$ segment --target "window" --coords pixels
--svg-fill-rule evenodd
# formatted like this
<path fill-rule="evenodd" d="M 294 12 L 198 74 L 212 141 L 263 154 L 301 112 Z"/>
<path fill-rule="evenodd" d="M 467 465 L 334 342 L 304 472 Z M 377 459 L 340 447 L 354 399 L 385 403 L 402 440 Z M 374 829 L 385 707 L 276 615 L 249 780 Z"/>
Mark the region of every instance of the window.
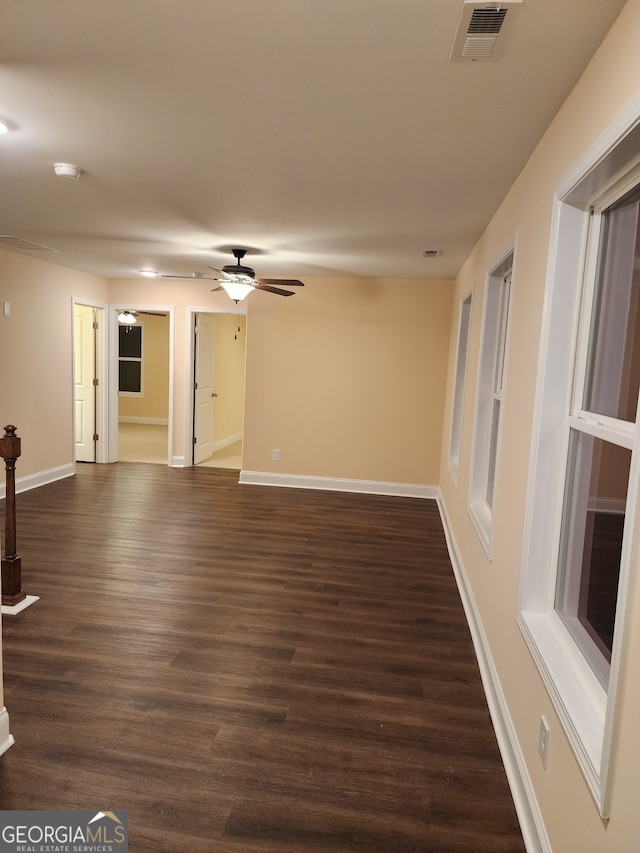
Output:
<path fill-rule="evenodd" d="M 589 230 L 589 242 L 598 245 L 593 288 L 585 286 L 579 331 L 588 335 L 582 348 L 587 358 L 580 357 L 580 341 L 577 354 L 574 399 L 568 421 L 569 435 L 555 601 L 553 605 L 597 677 L 607 687 L 611 659 L 634 430 L 640 375 L 639 302 L 640 270 L 634 271 L 634 260 L 640 248 L 639 219 L 640 190 L 636 189 L 614 204 L 593 212 Z"/>
<path fill-rule="evenodd" d="M 513 251 L 509 252 L 489 275 L 486 288 L 475 420 L 474 441 L 470 483 L 469 506 L 470 515 L 484 547 L 489 555 L 497 467 L 504 382 L 510 296 L 512 279 Z"/>
<path fill-rule="evenodd" d="M 458 476 L 461 444 L 465 386 L 466 381 L 467 358 L 472 302 L 472 298 L 470 294 L 461 304 L 460 308 L 456 362 L 453 397 L 449 451 L 449 463 L 452 474 L 456 482 Z"/>
<path fill-rule="evenodd" d="M 119 393 L 123 396 L 142 396 L 142 327 L 138 325 L 118 325 L 119 337 Z"/>
<path fill-rule="evenodd" d="M 634 124 L 626 125 L 622 118 L 557 190 L 553 221 L 550 271 L 547 285 L 528 494 L 518 620 L 602 817 L 608 816 L 610 794 L 609 767 L 616 717 L 616 694 L 620 657 L 625 641 L 630 558 L 638 533 L 634 527 L 640 479 L 640 460 L 637 455 L 640 372 L 640 235 L 640 167 L 624 158 L 640 149 L 640 104 Z"/>

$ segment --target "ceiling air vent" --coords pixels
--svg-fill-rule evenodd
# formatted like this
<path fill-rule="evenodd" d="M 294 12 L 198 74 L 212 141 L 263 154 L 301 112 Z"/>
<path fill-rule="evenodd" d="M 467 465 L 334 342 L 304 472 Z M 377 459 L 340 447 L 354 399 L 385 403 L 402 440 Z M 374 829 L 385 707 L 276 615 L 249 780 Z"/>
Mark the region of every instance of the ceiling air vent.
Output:
<path fill-rule="evenodd" d="M 522 0 L 505 0 L 501 3 L 482 3 L 475 0 L 465 0 L 461 14 L 456 35 L 450 57 L 450 61 L 480 61 L 495 60 L 503 54 L 507 34 L 517 10 L 522 5 Z"/>
<path fill-rule="evenodd" d="M 0 247 L 3 247 L 20 251 L 32 251 L 57 252 L 58 250 L 38 243 L 17 235 L 0 235 Z"/>

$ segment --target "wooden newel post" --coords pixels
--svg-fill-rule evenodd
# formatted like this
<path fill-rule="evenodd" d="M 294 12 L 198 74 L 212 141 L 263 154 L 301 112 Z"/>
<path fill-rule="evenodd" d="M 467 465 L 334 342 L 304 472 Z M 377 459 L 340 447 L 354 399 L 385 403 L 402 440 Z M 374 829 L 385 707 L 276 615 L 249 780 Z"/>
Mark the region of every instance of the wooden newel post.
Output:
<path fill-rule="evenodd" d="M 14 606 L 24 600 L 26 596 L 21 587 L 21 560 L 16 553 L 16 523 L 15 500 L 15 463 L 21 452 L 21 439 L 15 435 L 16 427 L 12 425 L 6 425 L 4 437 L 0 438 L 0 456 L 5 460 L 6 478 L 5 525 L 5 553 L 1 561 L 1 581 L 2 605 Z"/>

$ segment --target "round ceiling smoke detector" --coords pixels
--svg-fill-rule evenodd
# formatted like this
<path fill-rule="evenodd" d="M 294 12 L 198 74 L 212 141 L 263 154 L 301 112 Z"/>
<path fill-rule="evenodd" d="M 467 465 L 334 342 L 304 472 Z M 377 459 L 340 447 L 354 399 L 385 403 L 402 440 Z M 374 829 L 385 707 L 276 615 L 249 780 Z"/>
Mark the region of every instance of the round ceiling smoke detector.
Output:
<path fill-rule="evenodd" d="M 68 163 L 57 163 L 53 165 L 56 176 L 67 177 L 77 179 L 82 171 L 81 167 Z"/>

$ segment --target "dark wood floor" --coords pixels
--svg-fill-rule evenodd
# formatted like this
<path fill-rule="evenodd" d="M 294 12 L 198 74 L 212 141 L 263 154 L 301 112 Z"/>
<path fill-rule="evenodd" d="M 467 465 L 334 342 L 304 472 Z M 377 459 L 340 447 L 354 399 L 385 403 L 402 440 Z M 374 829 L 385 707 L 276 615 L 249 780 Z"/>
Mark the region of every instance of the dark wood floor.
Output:
<path fill-rule="evenodd" d="M 22 558 L 24 590 L 42 599 L 17 617 L 3 617 L 5 699 L 16 744 L 0 758 L 0 807 L 4 809 L 128 809 L 131 851 L 174 853 L 232 851 L 437 851 L 441 853 L 525 850 L 491 724 L 469 635 L 450 566 L 436 504 L 431 501 L 237 485 L 237 472 L 203 468 L 177 470 L 155 464 L 80 465 L 77 476 L 18 496 L 18 553 Z"/>

